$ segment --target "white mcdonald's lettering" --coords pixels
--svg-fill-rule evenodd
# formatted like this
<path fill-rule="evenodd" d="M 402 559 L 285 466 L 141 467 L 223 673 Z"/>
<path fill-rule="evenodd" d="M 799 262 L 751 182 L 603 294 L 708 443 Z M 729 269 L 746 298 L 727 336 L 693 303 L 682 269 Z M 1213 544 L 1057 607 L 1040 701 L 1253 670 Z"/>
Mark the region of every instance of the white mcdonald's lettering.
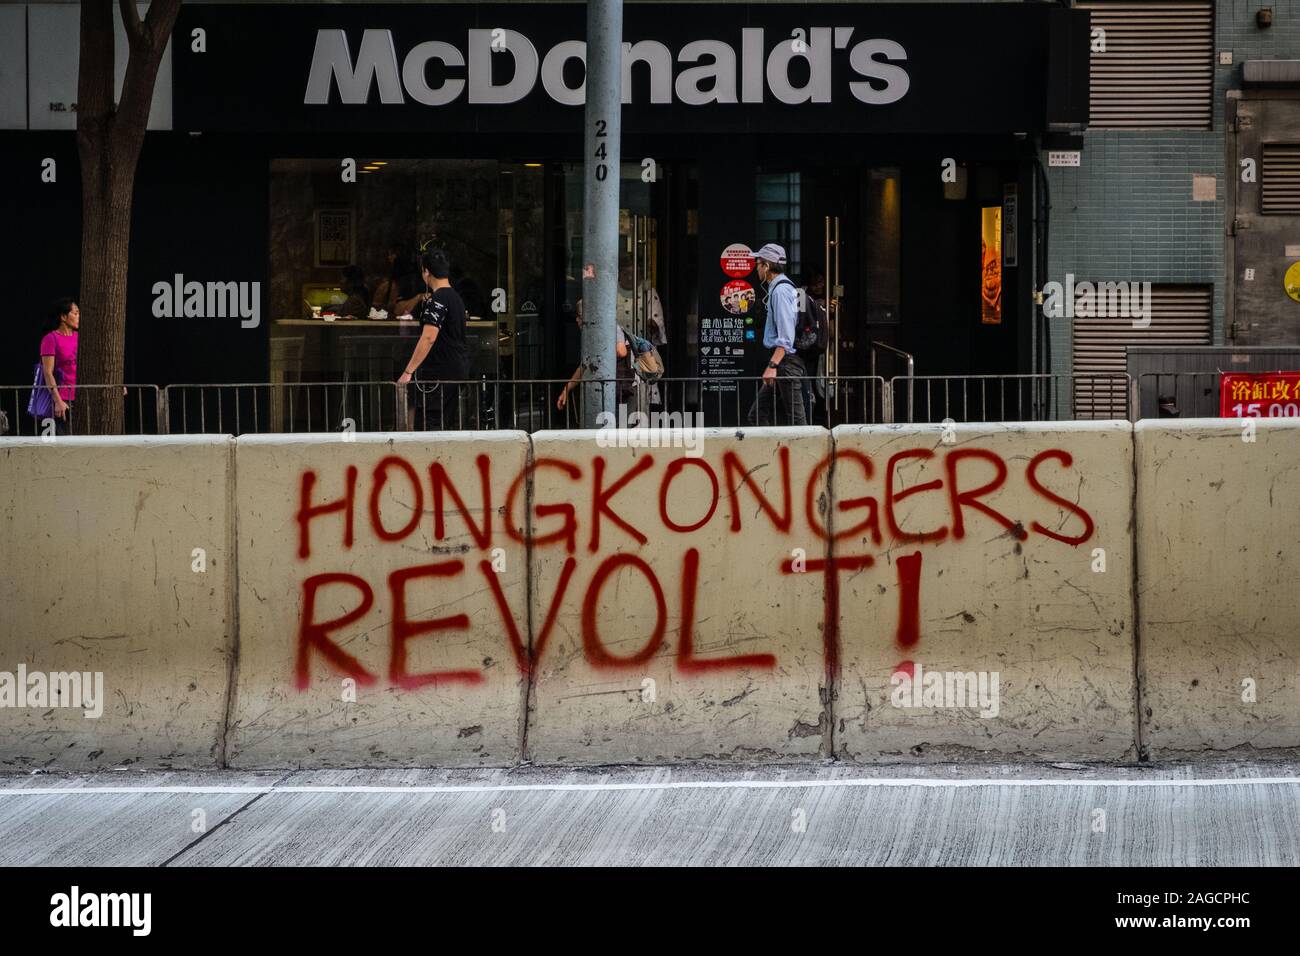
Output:
<path fill-rule="evenodd" d="M 832 61 L 837 51 L 847 51 L 849 67 L 857 77 L 847 85 L 853 98 L 867 105 L 885 105 L 899 101 L 909 90 L 910 77 L 902 65 L 908 54 L 900 43 L 882 38 L 863 39 L 851 46 L 853 27 L 813 27 L 798 48 L 783 36 L 767 51 L 763 28 L 742 28 L 740 55 L 732 44 L 716 39 L 693 40 L 674 53 L 666 44 L 649 39 L 623 45 L 622 103 L 633 103 L 633 73 L 648 71 L 650 104 L 763 103 L 768 95 L 786 104 L 833 102 Z M 470 104 L 506 104 L 518 102 L 533 92 L 539 78 L 548 97 L 564 105 L 582 105 L 585 101 L 585 79 L 573 86 L 565 79 L 565 66 L 571 59 L 585 64 L 585 42 L 562 40 L 541 56 L 527 36 L 509 29 L 493 43 L 494 30 L 467 30 L 467 57 L 453 44 L 441 41 L 423 41 L 410 50 L 400 64 L 392 30 L 365 29 L 354 58 L 345 30 L 321 29 L 317 33 L 304 99 L 306 105 L 330 105 L 333 89 L 343 105 L 365 105 L 377 85 L 381 104 L 404 104 L 407 98 L 428 106 L 445 106 L 465 96 Z M 791 79 L 791 63 L 803 58 L 808 79 L 797 86 Z M 427 69 L 432 60 L 441 62 L 443 77 L 436 87 L 429 83 Z"/>

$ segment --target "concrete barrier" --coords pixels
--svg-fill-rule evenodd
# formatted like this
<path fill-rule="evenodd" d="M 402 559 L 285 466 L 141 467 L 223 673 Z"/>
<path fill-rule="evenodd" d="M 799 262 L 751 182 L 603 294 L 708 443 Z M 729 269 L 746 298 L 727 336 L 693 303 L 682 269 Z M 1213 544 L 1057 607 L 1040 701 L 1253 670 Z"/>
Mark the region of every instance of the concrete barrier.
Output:
<path fill-rule="evenodd" d="M 232 569 L 228 494 L 232 451 L 228 436 L 199 437 L 0 439 L 0 737 L 0 768 L 54 768 L 76 770 L 130 765 L 188 767 L 216 765 L 222 744 L 232 632 Z"/>
<path fill-rule="evenodd" d="M 304 766 L 508 765 L 520 758 L 527 639 L 526 556 L 521 529 L 510 527 L 507 503 L 513 493 L 523 515 L 528 439 L 522 432 L 375 435 L 247 436 L 236 441 L 240 642 L 228 762 L 239 767 Z"/>
<path fill-rule="evenodd" d="M 820 427 L 662 432 L 670 447 L 607 447 L 620 433 L 543 432 L 534 435 L 532 619 L 536 668 L 528 725 L 528 756 L 542 763 L 662 762 L 689 759 L 761 758 L 774 761 L 817 756 L 828 738 L 821 574 L 827 543 L 810 531 L 806 512 L 826 506 L 829 434 Z M 789 573 L 792 560 L 802 561 L 809 573 Z M 629 444 L 652 433 L 622 432 Z"/>
<path fill-rule="evenodd" d="M 961 759 L 1011 755 L 1050 758 L 1124 759 L 1134 755 L 1134 645 L 1131 547 L 1132 445 L 1130 425 L 1121 421 L 1055 424 L 843 426 L 833 431 L 837 458 L 833 482 L 835 552 L 840 571 L 841 667 L 834 739 L 837 757 L 865 761 L 909 755 Z"/>
<path fill-rule="evenodd" d="M 1139 657 L 1143 745 L 1153 758 L 1238 748 L 1245 750 L 1300 747 L 1300 550 L 1300 421 L 1286 419 L 1236 420 L 1141 421 L 1136 425 Z"/>

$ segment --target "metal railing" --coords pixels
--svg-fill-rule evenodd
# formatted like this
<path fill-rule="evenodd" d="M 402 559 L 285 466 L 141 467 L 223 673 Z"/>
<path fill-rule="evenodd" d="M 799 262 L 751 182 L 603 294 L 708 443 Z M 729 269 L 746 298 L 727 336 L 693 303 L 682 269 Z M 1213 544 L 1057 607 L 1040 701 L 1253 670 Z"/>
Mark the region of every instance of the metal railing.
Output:
<path fill-rule="evenodd" d="M 911 382 L 915 375 L 915 363 L 913 355 L 886 343 L 874 340 L 869 343 L 869 351 L 870 373 L 873 377 L 877 375 L 877 354 L 882 351 L 904 360 L 906 371 L 904 376 L 894 376 L 890 378 L 904 378 Z M 890 408 L 889 421 L 894 421 L 892 410 L 893 406 L 893 390 L 892 385 L 886 392 Z M 908 393 L 907 407 L 911 408 L 913 391 L 909 386 Z"/>
<path fill-rule="evenodd" d="M 885 381 L 877 377 L 806 378 L 795 385 L 783 378 L 774 390 L 759 377 L 730 378 L 663 378 L 651 383 L 611 379 L 581 381 L 571 386 L 568 379 L 502 381 L 484 380 L 403 385 L 386 382 L 337 382 L 168 385 L 164 390 L 165 419 L 171 433 L 223 433 L 466 430 L 518 429 L 528 431 L 583 428 L 585 405 L 596 402 L 595 413 L 615 427 L 731 427 L 756 424 L 792 424 L 798 417 L 795 404 L 813 424 L 888 421 L 888 394 Z M 839 400 L 833 406 L 828 399 L 833 393 Z M 828 420 L 827 407 L 836 409 Z"/>
<path fill-rule="evenodd" d="M 1063 373 L 947 376 L 839 376 L 832 378 L 781 379 L 775 391 L 757 377 L 709 378 L 665 378 L 653 383 L 610 380 L 581 382 L 571 388 L 568 380 L 477 381 L 399 386 L 390 381 L 350 382 L 204 384 L 129 386 L 119 398 L 120 386 L 77 386 L 77 390 L 124 402 L 125 434 L 220 434 L 519 429 L 527 432 L 582 428 L 584 404 L 596 402 L 604 424 L 620 427 L 736 427 L 757 424 L 790 424 L 796 420 L 795 404 L 817 425 L 958 421 L 963 422 L 1033 421 L 1149 417 L 1172 414 L 1147 398 L 1165 394 L 1165 380 L 1182 381 L 1172 392 L 1183 415 L 1217 415 L 1218 373 L 1151 373 L 1132 383 L 1125 373 L 1077 375 Z M 0 390 L 9 435 L 40 435 L 41 427 L 25 412 L 32 386 L 4 386 Z M 77 402 L 66 433 L 85 433 L 84 402 Z"/>
<path fill-rule="evenodd" d="M 19 386 L 0 386 L 0 436 L 9 437 L 92 434 L 89 407 L 93 402 L 121 402 L 123 434 L 132 435 L 165 434 L 165 416 L 162 411 L 162 395 L 157 385 L 78 385 L 60 387 L 61 393 L 68 388 L 73 389 L 73 400 L 64 416 L 49 415 L 39 420 L 28 413 L 29 401 L 35 387 L 31 385 Z"/>
<path fill-rule="evenodd" d="M 304 383 L 174 384 L 163 388 L 163 403 L 168 430 L 175 434 L 217 433 L 226 434 L 405 430 L 397 387 L 391 382 L 314 382 Z"/>
<path fill-rule="evenodd" d="M 1134 420 L 1142 418 L 1171 418 L 1218 417 L 1220 413 L 1221 372 L 1172 371 L 1140 373 L 1134 381 L 1132 403 Z"/>
<path fill-rule="evenodd" d="M 870 373 L 873 377 L 877 375 L 877 351 L 885 351 L 905 360 L 907 370 L 906 375 L 900 377 L 914 377 L 915 371 L 915 364 L 913 355 L 888 344 L 878 341 L 871 341 L 869 349 L 870 359 Z"/>
<path fill-rule="evenodd" d="M 948 419 L 958 422 L 1049 421 L 1130 418 L 1130 390 L 1128 374 L 1024 373 L 1020 374 L 894 377 L 890 383 L 892 419 L 899 422 L 938 422 Z"/>

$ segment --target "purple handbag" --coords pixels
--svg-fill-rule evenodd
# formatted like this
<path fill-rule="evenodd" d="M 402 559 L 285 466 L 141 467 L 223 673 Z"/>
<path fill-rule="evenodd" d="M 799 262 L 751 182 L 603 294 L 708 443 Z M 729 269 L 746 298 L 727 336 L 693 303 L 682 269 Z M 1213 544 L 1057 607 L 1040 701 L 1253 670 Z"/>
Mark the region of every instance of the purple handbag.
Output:
<path fill-rule="evenodd" d="M 53 417 L 53 398 L 44 377 L 42 365 L 38 360 L 35 366 L 35 375 L 33 387 L 27 408 L 28 413 L 38 421 Z M 59 370 L 55 369 L 53 373 L 56 385 L 62 385 L 62 376 Z"/>

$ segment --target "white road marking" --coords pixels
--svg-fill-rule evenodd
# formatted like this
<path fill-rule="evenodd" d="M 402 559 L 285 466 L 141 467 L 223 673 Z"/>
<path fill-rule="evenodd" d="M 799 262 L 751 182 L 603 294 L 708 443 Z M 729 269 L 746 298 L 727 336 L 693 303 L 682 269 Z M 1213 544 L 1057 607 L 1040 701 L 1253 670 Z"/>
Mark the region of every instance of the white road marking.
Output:
<path fill-rule="evenodd" d="M 738 780 L 571 784 L 555 783 L 484 785 L 449 785 L 229 786 L 116 786 L 0 788 L 0 796 L 53 796 L 99 794 L 127 795 L 221 794 L 453 794 L 529 792 L 599 792 L 710 789 L 809 789 L 843 787 L 926 788 L 1019 787 L 1108 787 L 1113 788 L 1262 786 L 1300 784 L 1300 777 L 1258 777 L 1254 778 L 1163 779 L 1008 779 L 858 778 L 808 780 Z"/>

